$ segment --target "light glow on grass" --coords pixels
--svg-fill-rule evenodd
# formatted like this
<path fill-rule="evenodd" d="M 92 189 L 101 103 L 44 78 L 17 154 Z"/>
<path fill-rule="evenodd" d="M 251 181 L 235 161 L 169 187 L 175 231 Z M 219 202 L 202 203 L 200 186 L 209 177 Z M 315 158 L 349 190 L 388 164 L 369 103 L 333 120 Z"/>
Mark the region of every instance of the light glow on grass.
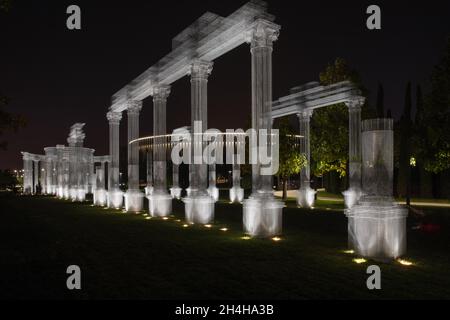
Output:
<path fill-rule="evenodd" d="M 244 236 L 240 238 L 243 240 L 249 240 L 252 238 L 249 236 Z"/>
<path fill-rule="evenodd" d="M 168 220 L 170 218 L 166 217 L 161 218 L 164 220 Z"/>
<path fill-rule="evenodd" d="M 367 262 L 367 260 L 363 258 L 356 258 L 352 260 L 354 262 L 358 264 L 361 264 Z"/>
<path fill-rule="evenodd" d="M 183 224 L 184 229 L 185 228 L 189 227 L 189 225 L 187 224 Z"/>
<path fill-rule="evenodd" d="M 212 228 L 212 225 L 211 224 L 210 224 L 203 225 L 207 228 Z"/>
<path fill-rule="evenodd" d="M 396 260 L 402 265 L 406 266 L 410 266 L 413 265 L 413 262 L 407 260 L 401 259 Z"/>
<path fill-rule="evenodd" d="M 273 237 L 272 240 L 276 242 L 283 240 L 279 237 Z"/>
<path fill-rule="evenodd" d="M 221 228 L 220 230 L 225 232 L 228 231 L 228 228 Z"/>
<path fill-rule="evenodd" d="M 354 254 L 354 250 L 344 250 L 343 253 L 348 254 Z"/>
<path fill-rule="evenodd" d="M 181 221 L 180 219 L 178 219 L 174 221 L 178 222 L 182 222 Z"/>
<path fill-rule="evenodd" d="M 146 220 L 150 220 L 151 218 L 152 217 L 147 217 L 149 216 L 145 217 Z"/>

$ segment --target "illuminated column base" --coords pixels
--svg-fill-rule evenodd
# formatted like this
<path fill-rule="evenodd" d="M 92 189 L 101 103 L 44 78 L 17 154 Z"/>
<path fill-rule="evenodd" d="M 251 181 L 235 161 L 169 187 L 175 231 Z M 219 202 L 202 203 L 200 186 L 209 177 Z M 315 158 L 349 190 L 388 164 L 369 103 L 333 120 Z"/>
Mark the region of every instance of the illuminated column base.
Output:
<path fill-rule="evenodd" d="M 215 201 L 211 196 L 207 195 L 199 195 L 195 196 L 189 196 L 182 199 L 185 204 L 185 218 L 188 223 L 208 224 L 214 221 L 214 205 Z"/>
<path fill-rule="evenodd" d="M 76 201 L 81 202 L 85 201 L 86 197 L 86 189 L 84 188 L 79 188 L 78 190 L 77 188 Z"/>
<path fill-rule="evenodd" d="M 401 206 L 392 203 L 382 204 L 376 204 L 368 202 L 355 205 L 352 209 L 345 211 L 348 218 L 348 234 L 349 246 L 354 250 L 357 255 L 383 261 L 395 259 L 403 255 L 406 251 L 406 225 L 407 209 Z"/>
<path fill-rule="evenodd" d="M 66 187 L 63 187 L 63 197 L 65 200 L 69 200 L 70 198 L 70 192 L 68 186 L 64 186 Z"/>
<path fill-rule="evenodd" d="M 145 192 L 146 197 L 147 196 L 152 195 L 154 188 L 153 186 L 148 186 L 144 188 Z"/>
<path fill-rule="evenodd" d="M 283 202 L 273 198 L 257 197 L 251 197 L 248 199 L 243 201 L 243 225 L 245 233 L 253 237 L 271 237 L 282 234 L 282 210 L 285 206 Z"/>
<path fill-rule="evenodd" d="M 244 198 L 244 189 L 240 187 L 233 187 L 229 190 L 230 202 L 233 203 L 242 203 L 242 202 Z"/>
<path fill-rule="evenodd" d="M 141 192 L 137 190 L 129 190 L 124 194 L 125 206 L 125 210 L 128 212 L 139 212 L 143 210 L 143 202 L 144 194 Z"/>
<path fill-rule="evenodd" d="M 107 191 L 104 189 L 97 189 L 99 190 L 94 190 L 93 199 L 94 197 L 94 205 L 101 206 L 106 206 L 107 204 Z"/>
<path fill-rule="evenodd" d="M 78 191 L 78 189 L 76 188 L 70 188 L 69 191 L 69 199 L 74 202 L 77 201 Z"/>
<path fill-rule="evenodd" d="M 108 195 L 107 204 L 109 208 L 119 209 L 122 208 L 123 204 L 123 192 L 119 190 L 112 190 L 108 192 Z"/>
<path fill-rule="evenodd" d="M 316 191 L 309 187 L 301 187 L 297 192 L 297 204 L 299 207 L 306 208 L 311 208 L 314 206 L 315 198 Z"/>
<path fill-rule="evenodd" d="M 152 217 L 164 217 L 170 215 L 172 211 L 172 196 L 166 193 L 161 193 L 155 192 L 151 195 L 147 197 L 149 204 L 149 211 Z"/>
<path fill-rule="evenodd" d="M 191 188 L 187 188 L 186 191 L 187 197 L 190 197 L 192 193 L 192 189 Z"/>
<path fill-rule="evenodd" d="M 359 200 L 360 199 L 362 194 L 360 190 L 352 189 L 350 189 L 343 192 L 342 193 L 344 197 L 345 206 L 349 209 L 356 205 Z"/>
<path fill-rule="evenodd" d="M 178 187 L 173 187 L 171 188 L 170 189 L 170 193 L 172 197 L 172 198 L 181 199 L 181 196 L 182 188 Z"/>
<path fill-rule="evenodd" d="M 217 187 L 213 186 L 212 186 L 207 189 L 208 194 L 212 197 L 215 202 L 217 202 L 219 199 L 219 189 Z"/>

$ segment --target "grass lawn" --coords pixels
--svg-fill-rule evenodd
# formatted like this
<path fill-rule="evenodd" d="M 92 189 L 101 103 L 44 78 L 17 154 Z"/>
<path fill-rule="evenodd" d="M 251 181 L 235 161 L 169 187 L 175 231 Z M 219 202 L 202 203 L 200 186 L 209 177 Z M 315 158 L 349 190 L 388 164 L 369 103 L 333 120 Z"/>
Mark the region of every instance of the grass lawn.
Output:
<path fill-rule="evenodd" d="M 184 207 L 182 202 L 174 201 L 174 216 L 168 220 L 156 219 L 146 220 L 143 215 L 133 215 L 92 206 L 88 203 L 79 204 L 47 197 L 31 197 L 0 194 L 0 250 L 1 254 L 0 267 L 2 274 L 0 285 L 2 298 L 138 298 L 161 299 L 212 299 L 216 298 L 289 299 L 316 298 L 335 299 L 450 298 L 450 214 L 449 209 L 421 208 L 427 215 L 426 219 L 441 226 L 439 231 L 428 232 L 412 228 L 416 222 L 410 217 L 408 223 L 408 253 L 405 258 L 415 263 L 411 266 L 404 266 L 396 262 L 385 264 L 369 261 L 360 265 L 352 261 L 356 256 L 345 253 L 347 242 L 347 222 L 341 207 L 332 203 L 318 203 L 314 210 L 297 209 L 294 202 L 289 201 L 284 213 L 284 234 L 281 241 L 254 239 L 242 240 L 242 206 L 222 202 L 216 203 L 216 222 L 211 229 L 201 226 L 183 227 L 183 223 Z M 366 267 L 371 264 L 379 264 L 382 271 L 382 290 L 369 291 L 366 286 Z M 82 290 L 69 291 L 66 287 L 66 267 L 73 264 L 79 265 L 82 271 Z M 221 231 L 225 226 L 229 231 Z"/>

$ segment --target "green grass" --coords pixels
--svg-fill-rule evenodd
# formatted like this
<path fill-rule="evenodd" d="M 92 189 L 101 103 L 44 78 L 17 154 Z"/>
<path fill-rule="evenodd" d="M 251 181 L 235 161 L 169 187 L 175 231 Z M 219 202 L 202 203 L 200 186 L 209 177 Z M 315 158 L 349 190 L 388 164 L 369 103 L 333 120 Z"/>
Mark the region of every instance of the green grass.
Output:
<path fill-rule="evenodd" d="M 347 245 L 346 218 L 341 211 L 322 209 L 332 204 L 325 203 L 314 210 L 297 209 L 291 201 L 284 212 L 284 234 L 280 242 L 258 239 L 242 240 L 242 206 L 222 202 L 216 203 L 216 222 L 211 230 L 201 225 L 185 228 L 176 219 L 183 219 L 183 203 L 174 200 L 174 216 L 166 221 L 159 219 L 146 220 L 144 216 L 127 214 L 120 211 L 93 207 L 88 204 L 78 204 L 52 198 L 0 195 L 1 211 L 0 216 L 1 298 L 138 298 L 161 299 L 220 299 L 224 298 L 265 299 L 291 299 L 314 298 L 335 299 L 450 298 L 450 257 L 449 212 L 443 209 L 425 209 L 428 219 L 442 226 L 441 232 L 428 234 L 410 228 L 414 222 L 410 219 L 408 229 L 408 253 L 406 258 L 414 262 L 415 266 L 405 267 L 398 263 L 382 264 L 371 261 L 358 265 L 351 260 L 356 257 L 343 252 Z M 382 291 L 369 291 L 366 286 L 366 267 L 374 262 L 382 268 Z M 68 291 L 66 287 L 66 267 L 72 264 L 80 265 L 82 272 L 82 291 Z M 222 227 L 230 228 L 227 232 L 220 231 Z"/>

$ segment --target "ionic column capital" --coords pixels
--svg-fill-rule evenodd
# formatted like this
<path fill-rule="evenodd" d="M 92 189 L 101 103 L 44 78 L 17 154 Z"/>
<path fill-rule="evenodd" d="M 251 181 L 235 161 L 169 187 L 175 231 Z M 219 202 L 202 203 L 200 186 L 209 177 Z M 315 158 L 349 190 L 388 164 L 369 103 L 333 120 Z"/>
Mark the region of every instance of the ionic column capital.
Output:
<path fill-rule="evenodd" d="M 251 50 L 258 48 L 273 48 L 273 42 L 277 40 L 279 35 L 280 30 L 280 26 L 270 21 L 263 19 L 257 19 L 254 24 L 249 31 L 247 35 L 247 42 L 250 42 L 251 46 Z"/>
<path fill-rule="evenodd" d="M 128 100 L 126 104 L 127 110 L 128 115 L 139 114 L 139 113 L 142 108 L 142 101 L 134 100 Z"/>
<path fill-rule="evenodd" d="M 122 113 L 120 112 L 115 112 L 111 111 L 107 113 L 107 118 L 110 124 L 119 124 L 121 119 L 122 119 Z"/>
<path fill-rule="evenodd" d="M 311 109 L 306 109 L 296 114 L 298 115 L 299 120 L 305 120 L 309 121 L 313 113 L 313 110 Z"/>
<path fill-rule="evenodd" d="M 171 86 L 169 85 L 155 85 L 157 86 L 153 87 L 153 100 L 166 100 L 170 94 L 171 90 Z"/>
<path fill-rule="evenodd" d="M 356 97 L 353 97 L 351 98 L 347 101 L 345 103 L 349 110 L 349 112 L 356 112 L 361 111 L 361 108 L 365 101 L 365 98 L 360 96 Z"/>
<path fill-rule="evenodd" d="M 27 160 L 28 161 L 32 160 L 32 155 L 30 153 L 26 152 L 21 152 L 23 157 L 23 160 Z"/>
<path fill-rule="evenodd" d="M 192 62 L 190 70 L 188 74 L 191 76 L 191 80 L 207 80 L 213 68 L 213 62 L 202 60 L 196 60 Z"/>

